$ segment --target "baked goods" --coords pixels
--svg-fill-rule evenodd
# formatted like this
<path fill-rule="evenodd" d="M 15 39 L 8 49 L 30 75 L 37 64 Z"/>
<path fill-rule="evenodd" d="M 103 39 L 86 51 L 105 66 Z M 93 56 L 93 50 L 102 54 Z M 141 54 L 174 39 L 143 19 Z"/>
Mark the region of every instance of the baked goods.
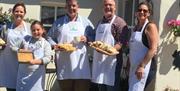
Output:
<path fill-rule="evenodd" d="M 119 53 L 115 48 L 108 44 L 104 43 L 100 41 L 95 41 L 91 43 L 90 42 L 90 46 L 94 48 L 99 51 L 103 52 L 105 54 L 114 55 Z"/>
<path fill-rule="evenodd" d="M 20 49 L 17 54 L 18 60 L 18 62 L 23 63 L 28 63 L 32 60 L 33 60 L 34 57 L 32 52 L 27 50 Z"/>
<path fill-rule="evenodd" d="M 5 45 L 5 41 L 4 40 L 0 38 L 0 45 Z"/>
<path fill-rule="evenodd" d="M 77 50 L 76 49 L 72 44 L 68 43 L 63 43 L 65 44 L 58 44 L 58 46 L 60 49 L 64 49 L 65 51 L 70 52 Z"/>

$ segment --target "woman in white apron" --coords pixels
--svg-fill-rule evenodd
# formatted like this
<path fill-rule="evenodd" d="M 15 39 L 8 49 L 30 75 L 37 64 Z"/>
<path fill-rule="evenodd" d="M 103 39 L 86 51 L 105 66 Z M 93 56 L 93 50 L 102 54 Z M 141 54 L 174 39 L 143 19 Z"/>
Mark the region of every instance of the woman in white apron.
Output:
<path fill-rule="evenodd" d="M 32 33 L 33 37 L 29 36 L 27 36 L 25 37 L 25 41 L 22 43 L 23 49 L 32 51 L 34 56 L 34 59 L 30 61 L 30 63 L 25 64 L 20 62 L 18 70 L 17 83 L 16 90 L 19 91 L 44 91 L 45 79 L 45 65 L 49 63 L 51 58 L 52 52 L 50 44 L 42 37 L 44 32 L 43 25 L 38 21 L 34 21 L 31 26 L 32 30 Z"/>
<path fill-rule="evenodd" d="M 24 37 L 24 36 L 29 35 L 31 34 L 30 29 L 30 23 L 29 25 L 23 21 L 23 17 L 25 16 L 26 10 L 25 5 L 22 3 L 17 3 L 13 8 L 13 14 L 14 22 L 8 26 L 7 31 L 6 30 L 2 32 L 4 36 L 3 37 L 4 40 L 6 40 L 6 46 L 4 50 L 1 50 L 0 55 L 0 86 L 8 87 L 7 88 L 7 90 L 15 91 L 16 86 L 17 72 L 18 68 L 17 53 L 14 51 L 17 51 L 17 47 L 19 46 L 22 41 Z"/>
<path fill-rule="evenodd" d="M 149 17 L 151 12 L 151 8 L 150 8 L 148 3 L 147 2 L 143 2 L 138 5 L 137 15 L 138 23 L 137 25 L 136 25 L 134 30 L 132 31 L 130 41 L 129 43 L 130 47 L 130 65 L 129 82 L 129 91 L 144 91 L 145 84 L 147 79 L 150 67 L 152 57 L 156 54 L 157 50 L 158 42 L 158 31 L 156 25 L 153 23 L 149 23 L 148 17 Z M 143 32 L 145 32 L 145 34 L 147 37 L 148 42 L 149 46 L 149 48 L 148 48 L 143 44 L 142 39 Z"/>

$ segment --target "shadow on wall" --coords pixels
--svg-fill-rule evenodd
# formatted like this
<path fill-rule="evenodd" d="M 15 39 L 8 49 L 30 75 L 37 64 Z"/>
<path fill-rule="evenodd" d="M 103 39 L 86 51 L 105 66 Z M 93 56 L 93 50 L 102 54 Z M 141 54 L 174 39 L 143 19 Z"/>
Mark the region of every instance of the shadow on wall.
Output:
<path fill-rule="evenodd" d="M 175 43 L 176 39 L 173 35 L 172 37 L 172 32 L 169 32 L 169 29 L 167 25 L 167 21 L 171 19 L 176 19 L 180 13 L 180 8 L 179 3 L 180 1 L 178 0 L 176 0 L 169 9 L 166 16 L 165 17 L 163 24 L 163 30 L 160 36 L 163 40 L 160 46 L 160 51 L 159 55 L 160 59 L 160 67 L 159 72 L 160 74 L 164 74 L 164 75 L 168 73 L 173 65 L 174 65 L 174 63 L 178 63 L 176 62 L 173 63 L 173 60 L 174 60 L 172 56 L 174 52 L 174 51 L 178 49 L 178 44 Z"/>
<path fill-rule="evenodd" d="M 173 63 L 174 69 L 174 70 L 177 69 L 180 71 L 180 51 L 176 51 L 178 50 L 174 51 L 173 55 L 172 55 L 174 59 Z"/>
<path fill-rule="evenodd" d="M 92 11 L 91 11 L 89 16 L 87 17 L 90 19 L 94 26 L 96 26 L 99 20 L 102 18 L 103 14 L 103 5 L 102 7 L 103 3 L 103 0 L 89 0 L 91 1 L 87 0 L 79 0 L 80 8 L 84 9 L 82 8 L 88 9 L 92 9 Z"/>

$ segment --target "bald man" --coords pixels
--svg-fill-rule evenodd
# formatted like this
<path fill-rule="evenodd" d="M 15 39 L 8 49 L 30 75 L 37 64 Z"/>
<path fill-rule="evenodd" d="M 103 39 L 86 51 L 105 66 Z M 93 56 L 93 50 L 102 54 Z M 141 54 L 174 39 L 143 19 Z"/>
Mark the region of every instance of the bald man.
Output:
<path fill-rule="evenodd" d="M 117 50 L 119 51 L 119 54 L 117 55 L 109 56 L 97 51 L 94 51 L 92 71 L 92 82 L 98 85 L 98 91 L 120 91 L 120 88 L 118 88 L 120 84 L 119 83 L 120 72 L 122 61 L 122 46 L 127 44 L 129 38 L 128 37 L 129 31 L 125 21 L 121 18 L 115 15 L 116 8 L 115 1 L 113 0 L 104 0 L 103 3 L 104 8 L 103 6 L 104 15 L 102 19 L 99 22 L 96 28 L 96 35 L 95 40 L 98 41 L 102 41 L 112 46 Z"/>

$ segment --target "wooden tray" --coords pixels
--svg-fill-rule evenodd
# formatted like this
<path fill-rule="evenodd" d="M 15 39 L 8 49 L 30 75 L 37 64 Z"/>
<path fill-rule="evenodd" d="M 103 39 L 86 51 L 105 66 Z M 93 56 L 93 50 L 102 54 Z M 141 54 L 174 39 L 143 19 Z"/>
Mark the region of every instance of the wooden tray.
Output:
<path fill-rule="evenodd" d="M 117 51 L 113 53 L 110 53 L 101 49 L 97 47 L 91 46 L 91 47 L 100 52 L 106 55 L 107 55 L 111 56 L 116 55 L 120 53 Z"/>
<path fill-rule="evenodd" d="M 34 58 L 33 53 L 29 51 L 19 51 L 17 55 L 18 57 L 18 62 L 23 63 L 29 63 L 31 59 L 32 61 Z"/>

